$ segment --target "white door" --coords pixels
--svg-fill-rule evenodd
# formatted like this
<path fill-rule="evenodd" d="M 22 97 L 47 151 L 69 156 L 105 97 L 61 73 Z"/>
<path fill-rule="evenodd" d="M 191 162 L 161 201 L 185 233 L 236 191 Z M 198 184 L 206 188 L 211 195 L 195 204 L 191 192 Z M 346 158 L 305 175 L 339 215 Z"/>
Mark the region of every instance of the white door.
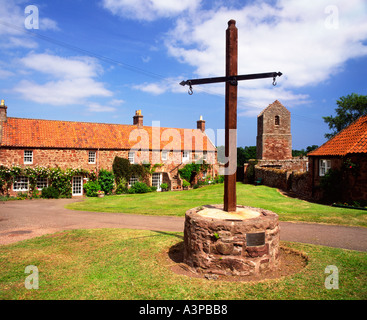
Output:
<path fill-rule="evenodd" d="M 83 178 L 80 176 L 74 176 L 72 179 L 72 195 L 75 196 L 79 196 L 83 195 Z"/>
<path fill-rule="evenodd" d="M 157 187 L 157 191 L 161 191 L 161 187 L 160 186 L 162 182 L 162 173 L 153 173 L 152 178 L 152 185 L 153 187 Z"/>

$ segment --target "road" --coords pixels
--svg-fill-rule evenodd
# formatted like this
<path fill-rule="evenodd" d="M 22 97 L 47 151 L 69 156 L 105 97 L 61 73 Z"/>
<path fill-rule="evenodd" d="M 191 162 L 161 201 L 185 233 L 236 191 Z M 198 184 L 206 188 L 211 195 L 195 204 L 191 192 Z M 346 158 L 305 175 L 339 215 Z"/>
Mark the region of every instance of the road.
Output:
<path fill-rule="evenodd" d="M 184 228 L 184 217 L 134 215 L 130 214 L 91 212 L 68 210 L 64 208 L 66 204 L 82 200 L 72 199 L 38 199 L 36 200 L 10 201 L 0 203 L 0 246 L 64 230 L 79 229 L 118 228 L 143 229 L 147 230 L 183 232 Z M 289 241 L 313 244 L 360 251 L 367 251 L 367 228 L 327 225 L 323 224 L 286 222 L 280 221 L 280 236 L 282 241 Z"/>

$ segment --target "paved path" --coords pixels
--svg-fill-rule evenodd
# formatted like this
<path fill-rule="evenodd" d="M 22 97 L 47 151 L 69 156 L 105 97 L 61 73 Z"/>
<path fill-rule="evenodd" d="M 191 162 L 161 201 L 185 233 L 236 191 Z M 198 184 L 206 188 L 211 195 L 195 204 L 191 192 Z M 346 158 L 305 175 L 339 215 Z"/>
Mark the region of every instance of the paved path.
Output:
<path fill-rule="evenodd" d="M 183 232 L 184 226 L 184 218 L 180 217 L 156 216 L 148 216 L 127 214 L 74 211 L 65 209 L 64 205 L 81 200 L 69 199 L 50 200 L 40 199 L 36 200 L 11 201 L 0 203 L 0 245 L 8 244 L 42 235 L 72 229 L 124 228 Z M 280 222 L 281 234 L 281 240 L 314 244 L 361 251 L 367 251 L 367 228 L 350 227 L 305 223 Z"/>

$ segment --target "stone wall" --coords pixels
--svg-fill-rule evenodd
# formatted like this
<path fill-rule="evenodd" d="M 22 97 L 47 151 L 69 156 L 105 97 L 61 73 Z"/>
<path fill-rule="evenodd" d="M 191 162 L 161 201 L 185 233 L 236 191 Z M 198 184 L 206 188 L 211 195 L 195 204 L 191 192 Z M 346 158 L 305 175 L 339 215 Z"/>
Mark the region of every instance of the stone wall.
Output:
<path fill-rule="evenodd" d="M 134 150 L 99 150 L 43 148 L 17 148 L 8 147 L 0 149 L 0 165 L 10 168 L 14 166 L 27 167 L 34 167 L 41 166 L 51 168 L 57 167 L 62 169 L 73 168 L 77 168 L 92 171 L 97 171 L 104 169 L 111 171 L 114 160 L 116 156 L 127 159 L 129 152 Z M 162 163 L 163 166 L 155 168 L 155 172 L 165 173 L 163 176 L 163 181 L 171 185 L 171 181 L 177 174 L 177 169 L 182 167 L 186 164 L 182 164 L 182 151 L 169 151 L 167 160 L 161 160 L 161 151 L 140 151 L 135 151 L 135 163 Z M 217 175 L 219 170 L 216 164 L 216 153 L 208 151 L 206 163 L 210 164 L 214 164 L 211 171 L 206 173 L 213 177 Z M 24 150 L 29 150 L 33 151 L 33 164 L 24 164 Z M 89 151 L 96 151 L 96 159 L 95 163 L 88 163 Z M 202 158 L 202 153 L 197 153 L 191 152 L 190 161 Z M 10 189 L 11 196 L 16 194 Z"/>
<path fill-rule="evenodd" d="M 309 198 L 312 194 L 311 177 L 310 173 L 306 172 L 289 171 L 281 169 L 271 168 L 267 168 L 255 166 L 255 181 L 261 178 L 262 180 L 262 184 L 271 187 L 278 188 L 284 191 L 290 191 L 301 197 Z"/>
<path fill-rule="evenodd" d="M 223 209 L 223 205 L 210 205 L 192 209 L 186 212 L 184 235 L 184 262 L 196 272 L 201 273 L 211 273 L 225 275 L 252 275 L 261 273 L 265 271 L 276 270 L 279 264 L 279 244 L 280 238 L 279 233 L 278 216 L 274 213 L 270 211 L 258 208 L 253 208 L 241 206 L 236 206 L 261 213 L 256 217 L 243 220 L 231 219 L 217 219 L 200 215 L 201 208 L 206 208 Z"/>
<path fill-rule="evenodd" d="M 292 158 L 294 159 L 280 160 L 258 160 L 257 164 L 261 167 L 267 167 L 281 169 L 289 171 L 291 171 L 306 172 L 308 167 L 308 158 Z"/>

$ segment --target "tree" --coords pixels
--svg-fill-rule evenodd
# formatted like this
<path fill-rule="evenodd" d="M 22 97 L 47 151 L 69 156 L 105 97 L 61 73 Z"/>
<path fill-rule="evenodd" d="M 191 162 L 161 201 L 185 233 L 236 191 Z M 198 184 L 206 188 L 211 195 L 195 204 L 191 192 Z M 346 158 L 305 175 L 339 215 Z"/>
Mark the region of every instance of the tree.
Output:
<path fill-rule="evenodd" d="M 251 159 L 256 159 L 256 146 L 247 146 L 245 147 L 237 147 L 237 166 L 243 166 L 243 164 L 248 162 Z M 217 156 L 218 162 L 225 163 L 225 147 L 223 146 L 218 146 L 217 149 Z"/>
<path fill-rule="evenodd" d="M 243 166 L 245 162 L 246 163 L 251 159 L 256 159 L 256 146 L 246 146 L 245 148 L 241 147 L 238 147 L 237 150 L 237 166 Z"/>
<path fill-rule="evenodd" d="M 323 117 L 325 123 L 327 123 L 329 127 L 334 132 L 325 134 L 325 138 L 329 139 L 333 137 L 338 133 L 360 117 L 367 114 L 367 96 L 360 95 L 353 93 L 350 95 L 344 96 L 337 100 L 337 107 L 335 110 L 337 114 L 335 117 L 329 116 Z"/>

